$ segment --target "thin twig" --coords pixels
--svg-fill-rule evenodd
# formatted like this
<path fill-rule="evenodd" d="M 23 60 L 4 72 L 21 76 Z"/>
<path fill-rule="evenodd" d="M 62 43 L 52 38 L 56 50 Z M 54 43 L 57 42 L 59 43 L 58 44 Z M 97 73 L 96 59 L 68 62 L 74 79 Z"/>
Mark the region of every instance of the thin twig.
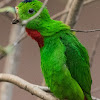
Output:
<path fill-rule="evenodd" d="M 51 19 L 55 19 L 63 15 L 64 14 L 68 14 L 68 11 L 66 10 L 64 10 L 60 12 L 52 16 L 51 15 Z"/>
<path fill-rule="evenodd" d="M 27 36 L 27 34 L 25 34 L 25 27 L 24 25 L 21 29 L 21 32 L 19 37 L 18 38 L 13 44 L 14 47 L 23 41 Z"/>
<path fill-rule="evenodd" d="M 1 47 L 0 48 L 0 53 L 1 51 L 0 56 L 0 60 L 6 56 L 7 55 L 11 53 L 15 47 L 23 41 L 27 36 L 24 32 L 25 32 L 25 28 L 24 25 L 21 29 L 21 31 L 17 33 L 19 36 L 18 37 L 13 44 L 10 44 L 6 47 L 5 48 Z M 15 30 L 14 30 L 15 32 L 17 31 Z M 21 34 L 19 34 L 19 33 L 20 33 Z"/>
<path fill-rule="evenodd" d="M 84 5 L 94 2 L 94 1 L 97 1 L 97 0 L 86 0 L 84 1 Z M 99 0 L 98 1 L 99 1 Z"/>
<path fill-rule="evenodd" d="M 34 19 L 40 15 L 48 1 L 49 0 L 45 0 L 41 8 L 35 15 L 28 19 L 23 21 L 22 24 L 23 25 L 25 25 L 30 21 Z"/>
<path fill-rule="evenodd" d="M 65 10 L 68 12 L 72 4 L 73 0 L 68 0 L 66 6 L 65 5 Z M 63 15 L 62 15 L 60 19 L 60 21 L 65 22 L 65 21 L 67 17 L 67 13 Z"/>
<path fill-rule="evenodd" d="M 78 32 L 87 33 L 92 32 L 96 32 L 100 31 L 100 29 L 87 30 L 83 30 L 71 29 L 71 31 Z"/>
<path fill-rule="evenodd" d="M 93 47 L 92 52 L 90 59 L 90 67 L 92 67 L 94 60 L 94 59 L 96 52 L 98 46 L 100 42 L 100 34 L 98 34 L 96 38 L 96 40 Z"/>
<path fill-rule="evenodd" d="M 26 90 L 27 91 L 33 95 L 35 95 L 40 98 L 44 100 L 57 100 L 57 99 L 48 93 L 47 93 L 42 90 L 37 86 L 30 83 L 16 76 L 8 74 L 0 74 L 0 81 L 3 82 L 9 82 L 14 84 L 22 89 Z"/>
<path fill-rule="evenodd" d="M 50 17 L 53 19 L 55 19 L 63 15 L 64 14 L 68 14 L 70 12 L 67 10 L 68 9 L 64 10 Z M 98 1 L 96 0 L 87 0 L 85 1 L 84 2 L 84 6 L 91 3 L 95 1 Z"/>
<path fill-rule="evenodd" d="M 69 27 L 73 27 L 77 21 L 80 10 L 80 8 L 81 8 L 84 1 L 85 0 L 74 0 L 70 9 L 69 12 L 68 16 L 66 20 L 65 24 L 71 26 Z"/>

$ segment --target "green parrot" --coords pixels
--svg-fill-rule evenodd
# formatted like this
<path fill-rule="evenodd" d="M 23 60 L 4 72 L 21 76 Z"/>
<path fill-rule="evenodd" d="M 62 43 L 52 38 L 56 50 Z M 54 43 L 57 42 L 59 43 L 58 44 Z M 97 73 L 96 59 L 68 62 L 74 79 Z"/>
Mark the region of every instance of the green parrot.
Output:
<path fill-rule="evenodd" d="M 92 82 L 90 70 L 89 58 L 88 53 L 86 49 L 73 34 L 69 26 L 65 25 L 63 22 L 54 20 L 51 19 L 49 14 L 47 8 L 45 7 L 39 16 L 27 23 L 26 27 L 26 31 L 29 36 L 37 42 L 40 48 L 41 63 L 41 67 L 43 75 L 45 79 L 46 84 L 54 95 L 55 96 L 61 100 L 67 99 L 68 100 L 92 100 L 91 95 L 91 86 Z M 43 4 L 43 3 L 37 0 L 25 0 L 19 4 L 16 8 L 16 15 L 17 15 L 16 19 L 16 23 L 14 22 L 15 25 L 18 22 L 26 20 L 33 16 L 39 11 Z"/>

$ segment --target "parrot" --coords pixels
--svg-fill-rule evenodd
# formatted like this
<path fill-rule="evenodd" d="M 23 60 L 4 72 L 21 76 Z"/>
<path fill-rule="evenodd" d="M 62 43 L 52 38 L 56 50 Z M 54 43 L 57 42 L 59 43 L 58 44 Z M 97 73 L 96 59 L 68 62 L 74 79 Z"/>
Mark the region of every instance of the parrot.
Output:
<path fill-rule="evenodd" d="M 50 88 L 50 90 L 53 94 L 56 97 L 60 100 L 66 100 L 64 99 L 71 100 L 92 100 L 91 93 L 91 89 L 92 81 L 90 69 L 89 57 L 87 49 L 84 47 L 73 33 L 70 26 L 67 25 L 60 21 L 51 19 L 50 16 L 49 12 L 46 6 L 45 6 L 39 16 L 38 16 L 27 23 L 25 27 L 25 30 L 30 37 L 37 42 L 38 46 L 39 46 L 41 61 L 41 68 L 45 81 L 46 85 Z M 37 0 L 25 0 L 21 2 L 15 7 L 16 15 L 16 21 L 12 22 L 12 23 L 16 24 L 25 20 L 27 20 L 33 16 L 40 10 L 43 5 L 43 4 L 41 1 Z"/>

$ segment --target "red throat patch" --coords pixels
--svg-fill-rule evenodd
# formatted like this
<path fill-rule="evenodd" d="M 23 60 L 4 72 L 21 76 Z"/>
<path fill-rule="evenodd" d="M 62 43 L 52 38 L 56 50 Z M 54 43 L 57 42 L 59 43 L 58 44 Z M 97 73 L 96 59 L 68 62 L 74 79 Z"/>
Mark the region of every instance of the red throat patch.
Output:
<path fill-rule="evenodd" d="M 26 28 L 26 32 L 27 32 L 30 37 L 31 35 L 31 38 L 37 41 L 40 48 L 42 48 L 44 45 L 44 39 L 42 35 L 41 37 L 41 34 L 36 30 L 34 30 Z"/>

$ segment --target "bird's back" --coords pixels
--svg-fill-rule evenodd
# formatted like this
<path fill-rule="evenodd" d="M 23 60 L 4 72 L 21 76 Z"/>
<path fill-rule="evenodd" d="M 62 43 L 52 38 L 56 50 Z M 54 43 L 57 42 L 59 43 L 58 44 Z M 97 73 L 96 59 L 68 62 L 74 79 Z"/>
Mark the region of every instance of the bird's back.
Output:
<path fill-rule="evenodd" d="M 60 40 L 61 38 L 62 43 L 66 46 L 66 50 L 65 54 L 67 59 L 66 61 L 66 65 L 67 65 L 70 72 L 72 76 L 78 83 L 82 89 L 85 95 L 88 100 L 92 100 L 91 97 L 90 93 L 91 89 L 91 84 L 92 84 L 90 71 L 89 58 L 86 48 L 84 47 L 74 35 L 70 33 L 69 35 L 66 30 L 66 33 L 61 35 Z"/>

